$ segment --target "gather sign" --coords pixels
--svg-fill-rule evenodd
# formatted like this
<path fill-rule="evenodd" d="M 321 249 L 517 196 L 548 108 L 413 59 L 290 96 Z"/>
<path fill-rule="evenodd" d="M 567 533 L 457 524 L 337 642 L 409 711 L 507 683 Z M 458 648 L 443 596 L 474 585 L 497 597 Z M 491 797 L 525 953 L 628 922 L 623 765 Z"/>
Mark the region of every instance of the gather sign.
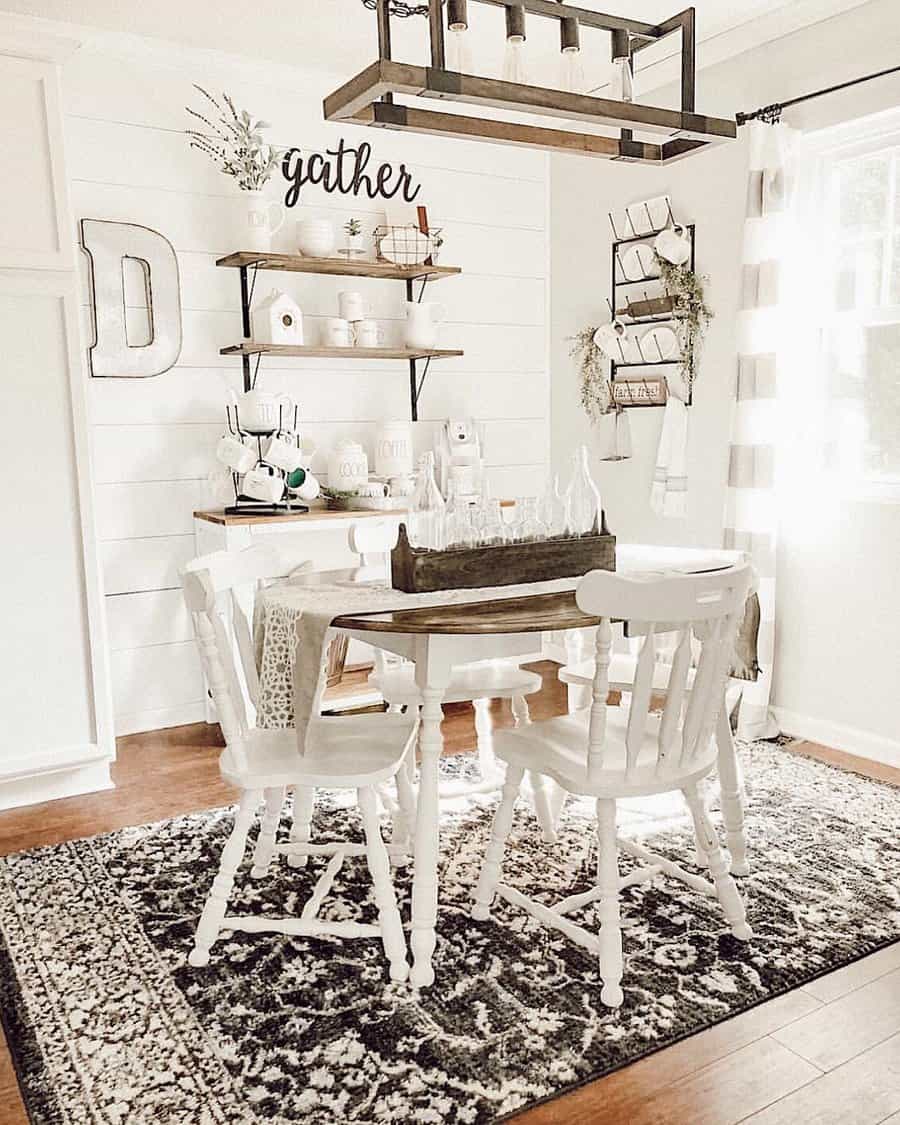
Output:
<path fill-rule="evenodd" d="M 390 199 L 400 196 L 407 203 L 414 202 L 421 189 L 421 184 L 414 184 L 412 176 L 403 162 L 396 167 L 385 161 L 370 173 L 366 170 L 371 160 L 371 146 L 367 141 L 351 147 L 342 138 L 335 149 L 326 149 L 324 154 L 315 152 L 304 157 L 301 150 L 295 147 L 287 150 L 282 161 L 282 174 L 289 185 L 284 198 L 286 207 L 294 207 L 299 201 L 302 187 L 306 184 L 321 185 L 326 192 L 358 196 L 363 192 L 371 199 L 379 198 Z"/>

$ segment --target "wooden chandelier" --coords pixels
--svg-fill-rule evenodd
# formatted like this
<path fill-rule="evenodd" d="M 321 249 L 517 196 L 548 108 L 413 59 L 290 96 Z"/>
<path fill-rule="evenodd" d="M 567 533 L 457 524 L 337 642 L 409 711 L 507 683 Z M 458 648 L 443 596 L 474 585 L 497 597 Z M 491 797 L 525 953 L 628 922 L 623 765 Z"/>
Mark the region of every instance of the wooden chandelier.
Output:
<path fill-rule="evenodd" d="M 583 26 L 610 31 L 614 58 L 625 47 L 630 62 L 637 51 L 681 31 L 681 109 L 672 110 L 446 70 L 442 0 L 428 0 L 431 65 L 425 67 L 396 62 L 391 59 L 390 14 L 388 0 L 377 0 L 379 58 L 324 100 L 325 119 L 406 131 L 467 138 L 651 164 L 664 164 L 736 136 L 736 120 L 702 116 L 695 112 L 696 63 L 695 14 L 693 7 L 657 25 L 599 13 L 550 0 L 472 0 L 501 7 L 522 7 L 531 15 L 557 20 L 573 19 Z M 611 136 L 448 113 L 404 105 L 395 100 L 395 95 L 440 99 L 550 117 L 618 130 Z M 657 143 L 634 140 L 634 131 L 661 135 Z"/>

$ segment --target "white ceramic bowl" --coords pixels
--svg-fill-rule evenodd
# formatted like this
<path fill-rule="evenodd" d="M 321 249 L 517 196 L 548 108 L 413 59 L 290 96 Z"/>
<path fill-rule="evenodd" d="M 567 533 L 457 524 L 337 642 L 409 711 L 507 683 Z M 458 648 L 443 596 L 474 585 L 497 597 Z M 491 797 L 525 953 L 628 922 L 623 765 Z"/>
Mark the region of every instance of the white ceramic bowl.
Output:
<path fill-rule="evenodd" d="M 306 220 L 297 224 L 297 230 L 298 248 L 303 256 L 318 257 L 327 257 L 333 254 L 335 246 L 335 232 L 332 224 L 326 221 Z"/>

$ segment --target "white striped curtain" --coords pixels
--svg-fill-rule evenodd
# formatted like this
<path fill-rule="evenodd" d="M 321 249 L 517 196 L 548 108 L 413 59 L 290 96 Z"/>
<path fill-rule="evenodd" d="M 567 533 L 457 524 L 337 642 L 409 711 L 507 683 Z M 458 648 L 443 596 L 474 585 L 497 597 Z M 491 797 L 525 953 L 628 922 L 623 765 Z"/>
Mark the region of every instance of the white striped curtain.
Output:
<path fill-rule="evenodd" d="M 782 253 L 787 244 L 789 160 L 793 134 L 786 125 L 754 121 L 748 125 L 750 157 L 743 251 L 741 305 L 738 317 L 737 346 L 738 354 L 729 459 L 723 546 L 749 552 L 760 577 L 760 622 L 757 651 L 757 679 L 746 684 L 741 705 L 738 733 L 745 738 L 771 738 L 779 731 L 769 706 L 775 645 L 775 561 L 777 514 L 775 491 L 776 393 L 783 374 L 779 345 L 782 335 Z"/>

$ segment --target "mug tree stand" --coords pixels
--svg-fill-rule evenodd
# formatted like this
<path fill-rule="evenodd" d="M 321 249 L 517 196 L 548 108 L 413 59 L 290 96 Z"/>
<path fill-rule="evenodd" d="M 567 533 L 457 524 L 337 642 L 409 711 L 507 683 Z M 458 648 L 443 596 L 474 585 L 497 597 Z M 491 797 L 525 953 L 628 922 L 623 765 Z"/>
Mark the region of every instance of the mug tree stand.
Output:
<path fill-rule="evenodd" d="M 292 498 L 287 488 L 288 472 L 264 460 L 261 441 L 275 433 L 285 433 L 282 414 L 283 407 L 279 406 L 279 423 L 277 427 L 264 430 L 247 430 L 241 426 L 238 405 L 225 408 L 229 432 L 244 443 L 255 441 L 257 449 L 257 464 L 270 468 L 283 482 L 283 500 L 275 502 L 266 502 L 242 495 L 240 491 L 240 474 L 232 472 L 232 480 L 235 496 L 235 504 L 224 507 L 224 514 L 231 516 L 271 516 L 303 514 L 309 511 L 308 506 Z M 300 435 L 297 429 L 298 409 L 295 405 L 292 432 L 297 447 L 301 448 Z"/>

